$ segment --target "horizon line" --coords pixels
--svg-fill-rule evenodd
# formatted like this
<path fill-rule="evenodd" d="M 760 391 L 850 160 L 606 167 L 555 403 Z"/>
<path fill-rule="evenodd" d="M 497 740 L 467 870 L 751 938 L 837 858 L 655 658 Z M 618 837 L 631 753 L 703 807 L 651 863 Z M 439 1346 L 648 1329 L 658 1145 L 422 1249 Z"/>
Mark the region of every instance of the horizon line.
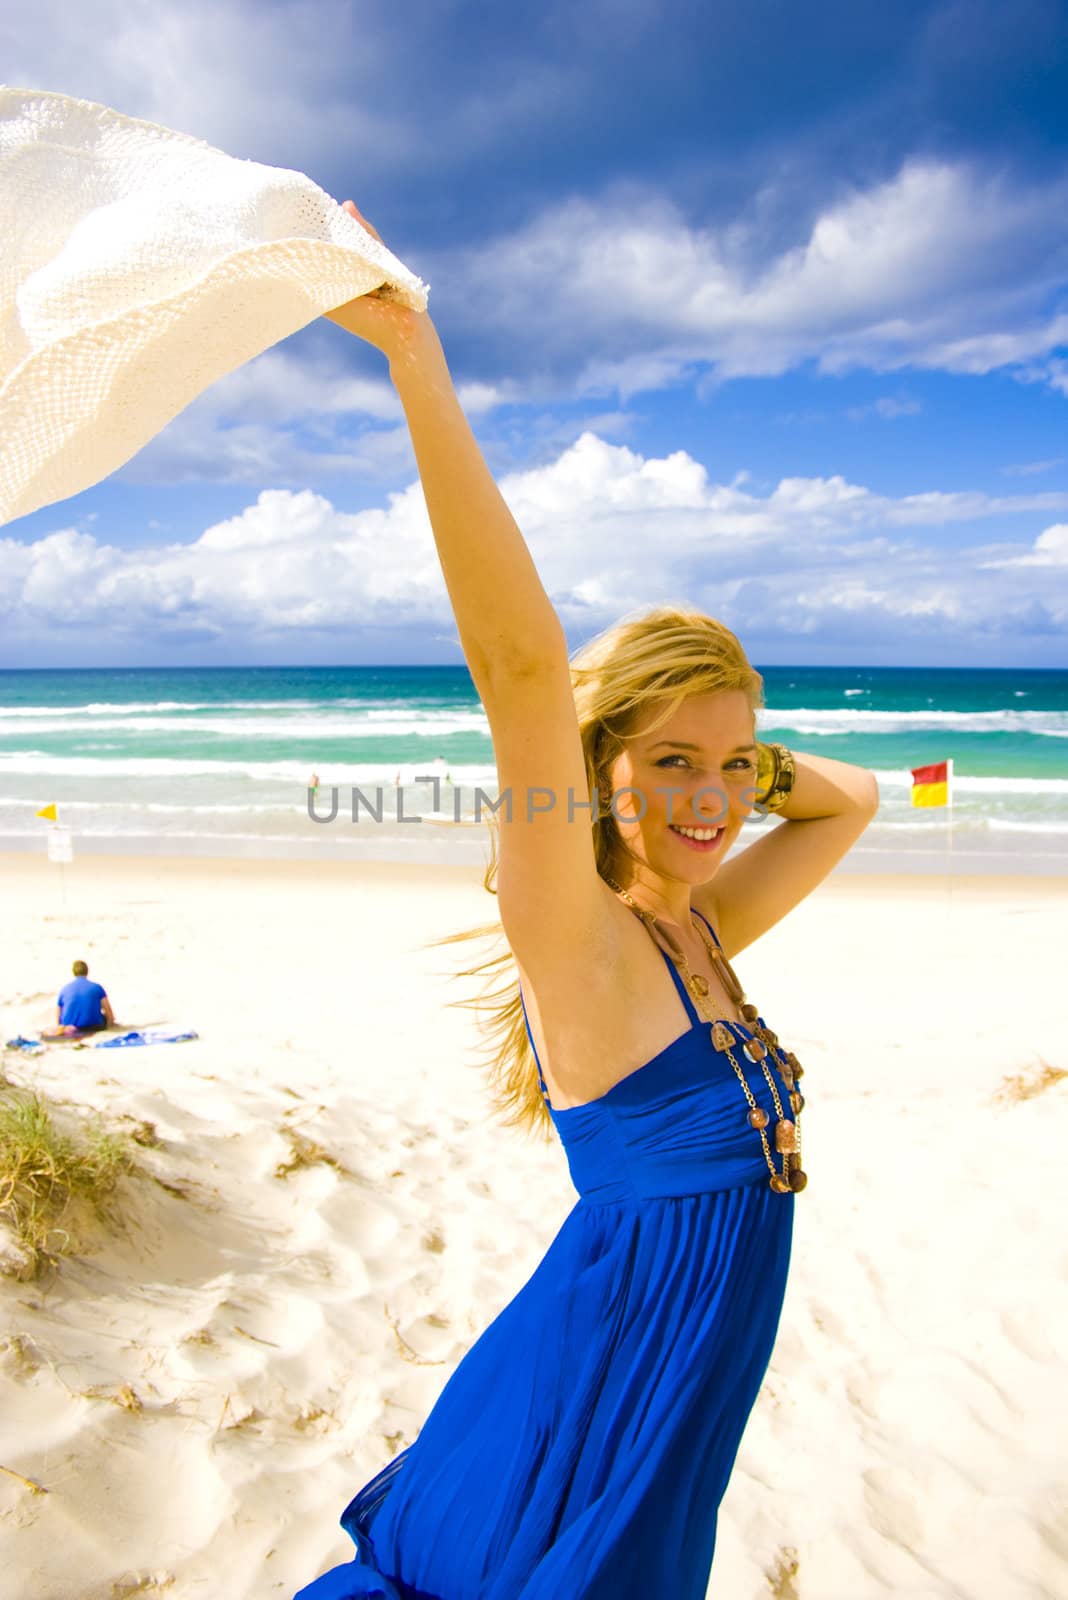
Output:
<path fill-rule="evenodd" d="M 466 663 L 418 662 L 345 662 L 323 663 L 282 662 L 272 663 L 180 663 L 149 665 L 117 662 L 109 665 L 24 666 L 20 667 L 0 666 L 0 673 L 61 672 L 193 672 L 274 671 L 287 670 L 310 671 L 362 670 L 459 671 L 471 676 Z M 1068 665 L 1008 666 L 971 663 L 956 665 L 915 662 L 893 664 L 856 662 L 842 663 L 767 663 L 762 666 L 755 660 L 754 668 L 762 672 L 827 670 L 842 671 L 974 671 L 1016 673 L 1029 672 L 1068 672 Z"/>

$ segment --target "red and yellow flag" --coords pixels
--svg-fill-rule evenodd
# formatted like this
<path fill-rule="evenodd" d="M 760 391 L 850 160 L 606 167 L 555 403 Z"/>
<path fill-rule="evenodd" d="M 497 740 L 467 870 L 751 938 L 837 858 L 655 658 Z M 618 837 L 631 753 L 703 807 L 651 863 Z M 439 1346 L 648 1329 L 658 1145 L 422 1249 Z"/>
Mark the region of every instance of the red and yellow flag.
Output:
<path fill-rule="evenodd" d="M 911 770 L 912 779 L 911 802 L 913 807 L 932 807 L 950 804 L 950 789 L 953 763 L 951 758 L 942 762 L 917 768 Z"/>

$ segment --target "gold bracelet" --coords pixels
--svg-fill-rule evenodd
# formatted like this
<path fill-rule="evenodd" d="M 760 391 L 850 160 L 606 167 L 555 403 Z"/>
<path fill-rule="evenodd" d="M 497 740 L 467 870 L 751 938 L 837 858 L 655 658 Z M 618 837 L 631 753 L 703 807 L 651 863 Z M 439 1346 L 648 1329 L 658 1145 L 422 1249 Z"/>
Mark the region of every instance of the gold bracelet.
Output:
<path fill-rule="evenodd" d="M 758 742 L 757 749 L 758 753 L 757 766 L 755 804 L 763 804 L 763 799 L 773 788 L 780 769 L 779 747 L 771 744 Z"/>
<path fill-rule="evenodd" d="M 767 812 L 775 813 L 788 802 L 796 776 L 796 767 L 792 753 L 782 744 L 758 744 L 758 797 L 754 804 Z"/>

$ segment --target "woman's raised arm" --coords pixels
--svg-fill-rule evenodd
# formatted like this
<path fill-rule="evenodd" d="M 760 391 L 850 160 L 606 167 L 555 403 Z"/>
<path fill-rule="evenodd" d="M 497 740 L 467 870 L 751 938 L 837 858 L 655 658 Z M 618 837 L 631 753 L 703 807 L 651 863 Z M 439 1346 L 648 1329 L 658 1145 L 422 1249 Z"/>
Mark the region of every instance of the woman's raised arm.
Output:
<path fill-rule="evenodd" d="M 511 683 L 567 662 L 566 638 L 521 533 L 491 475 L 458 400 L 438 336 L 430 317 L 373 295 L 364 296 L 328 314 L 331 320 L 383 350 L 407 419 L 439 556 L 467 664 L 487 709 Z M 375 238 L 379 237 L 349 200 L 344 206 Z"/>
<path fill-rule="evenodd" d="M 613 896 L 598 876 L 589 810 L 590 796 L 564 632 L 541 582 L 525 542 L 488 469 L 455 394 L 440 342 L 429 317 L 370 294 L 329 313 L 332 320 L 382 349 L 406 413 L 440 561 L 468 666 L 489 721 L 501 794 L 498 906 L 512 951 L 534 982 L 573 972 L 577 961 L 602 944 L 609 918 L 621 914 Z M 582 1084 L 564 1083 L 569 1095 L 584 1092 Z M 367 227 L 350 201 L 345 207 Z"/>

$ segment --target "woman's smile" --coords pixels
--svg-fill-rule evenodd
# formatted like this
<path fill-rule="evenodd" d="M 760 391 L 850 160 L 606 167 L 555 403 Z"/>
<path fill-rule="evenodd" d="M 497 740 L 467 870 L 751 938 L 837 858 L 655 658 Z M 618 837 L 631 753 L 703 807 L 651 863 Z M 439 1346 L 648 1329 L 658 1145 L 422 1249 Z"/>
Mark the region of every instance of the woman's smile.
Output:
<path fill-rule="evenodd" d="M 725 836 L 726 829 L 724 824 L 713 827 L 687 828 L 682 825 L 669 824 L 669 829 L 681 842 L 685 847 L 703 853 L 711 853 L 719 847 Z"/>

